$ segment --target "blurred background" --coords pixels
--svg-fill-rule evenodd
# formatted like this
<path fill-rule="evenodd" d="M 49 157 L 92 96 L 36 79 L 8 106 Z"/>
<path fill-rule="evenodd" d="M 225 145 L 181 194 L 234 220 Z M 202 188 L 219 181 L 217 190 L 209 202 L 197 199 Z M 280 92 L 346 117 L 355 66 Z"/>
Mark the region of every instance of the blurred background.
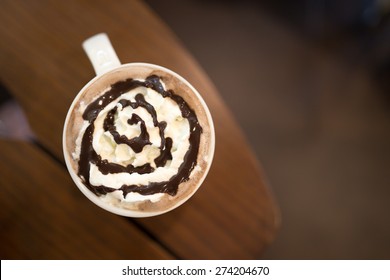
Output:
<path fill-rule="evenodd" d="M 262 165 L 282 212 L 282 227 L 274 243 L 265 254 L 264 258 L 273 259 L 390 259 L 390 139 L 390 0 L 338 0 L 258 1 L 242 0 L 236 1 L 206 0 L 145 0 L 152 8 L 173 30 L 183 43 L 195 57 L 213 81 L 240 124 Z"/>

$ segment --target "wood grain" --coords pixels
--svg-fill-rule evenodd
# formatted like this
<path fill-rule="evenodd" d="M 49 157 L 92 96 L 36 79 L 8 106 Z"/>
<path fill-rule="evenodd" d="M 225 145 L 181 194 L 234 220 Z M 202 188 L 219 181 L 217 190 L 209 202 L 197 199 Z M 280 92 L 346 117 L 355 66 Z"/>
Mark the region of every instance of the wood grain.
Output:
<path fill-rule="evenodd" d="M 0 186 L 1 190 L 0 203 L 1 207 L 0 216 L 1 229 L 0 234 L 1 245 L 0 254 L 1 259 L 125 259 L 167 259 L 174 257 L 135 226 L 122 218 L 109 213 L 96 207 L 86 199 L 80 196 L 64 168 L 32 145 L 27 143 L 14 141 L 0 140 Z"/>
<path fill-rule="evenodd" d="M 215 123 L 216 131 L 216 152 L 213 165 L 204 184 L 190 201 L 170 213 L 158 217 L 136 220 L 138 224 L 148 230 L 159 242 L 173 251 L 178 257 L 192 259 L 259 258 L 266 247 L 274 239 L 279 223 L 279 213 L 259 164 L 255 158 L 239 127 L 221 99 L 216 89 L 201 68 L 162 21 L 140 1 L 114 1 L 109 4 L 105 1 L 14 1 L 3 0 L 1 4 L 0 17 L 4 23 L 0 25 L 0 34 L 2 38 L 0 42 L 0 79 L 14 94 L 23 107 L 40 142 L 62 160 L 61 136 L 63 124 L 67 110 L 74 97 L 86 82 L 94 76 L 93 70 L 81 47 L 82 40 L 99 32 L 107 32 L 119 57 L 122 62 L 148 62 L 162 65 L 179 73 L 197 88 L 209 106 Z M 102 212 L 96 208 L 96 213 L 99 217 Z"/>

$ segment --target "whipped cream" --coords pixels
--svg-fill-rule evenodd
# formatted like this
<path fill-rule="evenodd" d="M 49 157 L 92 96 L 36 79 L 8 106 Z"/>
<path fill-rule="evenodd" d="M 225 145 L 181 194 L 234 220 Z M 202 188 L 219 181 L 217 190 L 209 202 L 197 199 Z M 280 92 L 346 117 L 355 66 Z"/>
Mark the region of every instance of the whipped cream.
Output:
<path fill-rule="evenodd" d="M 140 86 L 123 93 L 106 105 L 98 114 L 93 123 L 92 146 L 94 151 L 105 161 L 125 167 L 129 165 L 141 167 L 148 163 L 154 171 L 142 174 L 125 172 L 104 174 L 95 163 L 90 162 L 89 171 L 89 183 L 94 186 L 104 186 L 119 190 L 106 193 L 101 199 L 113 203 L 119 201 L 131 203 L 148 200 L 155 202 L 160 200 L 164 193 L 156 193 L 148 195 L 143 195 L 137 192 L 131 192 L 124 195 L 120 188 L 124 185 L 147 185 L 151 183 L 168 181 L 177 174 L 180 167 L 190 146 L 189 138 L 191 133 L 188 119 L 183 117 L 178 103 L 168 97 L 164 97 L 158 92 L 152 88 Z M 161 153 L 162 138 L 160 129 L 156 126 L 152 116 L 148 110 L 141 106 L 134 108 L 130 106 L 123 106 L 123 100 L 134 103 L 138 94 L 143 96 L 144 100 L 153 107 L 156 113 L 157 121 L 167 123 L 162 137 L 172 139 L 171 158 L 162 166 L 157 166 L 155 160 Z M 129 139 L 137 137 L 142 133 L 142 123 L 146 129 L 150 144 L 144 145 L 141 152 L 136 152 L 127 144 L 116 142 L 112 133 L 104 128 L 105 121 L 112 110 L 114 110 L 114 124 L 117 132 L 122 137 Z M 76 148 L 72 155 L 75 160 L 79 160 L 81 151 L 82 139 L 87 128 L 91 123 L 85 120 L 76 143 Z M 129 121 L 135 114 L 142 120 L 129 125 Z M 160 83 L 165 89 L 165 85 Z M 98 101 L 100 106 L 102 101 Z"/>

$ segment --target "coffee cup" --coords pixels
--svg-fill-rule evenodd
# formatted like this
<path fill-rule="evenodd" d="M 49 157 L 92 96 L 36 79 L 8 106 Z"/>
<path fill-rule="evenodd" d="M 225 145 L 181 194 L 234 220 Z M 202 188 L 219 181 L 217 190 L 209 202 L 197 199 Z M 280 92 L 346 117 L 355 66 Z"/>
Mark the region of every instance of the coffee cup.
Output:
<path fill-rule="evenodd" d="M 89 58 L 96 73 L 95 77 L 80 90 L 70 107 L 64 124 L 63 137 L 63 151 L 66 164 L 73 181 L 86 197 L 101 208 L 116 214 L 129 217 L 147 217 L 162 214 L 172 210 L 186 202 L 201 186 L 210 168 L 213 158 L 215 146 L 215 135 L 213 122 L 208 107 L 199 93 L 191 84 L 178 74 L 164 67 L 147 63 L 133 63 L 121 64 L 106 34 L 100 33 L 83 42 L 83 47 Z"/>

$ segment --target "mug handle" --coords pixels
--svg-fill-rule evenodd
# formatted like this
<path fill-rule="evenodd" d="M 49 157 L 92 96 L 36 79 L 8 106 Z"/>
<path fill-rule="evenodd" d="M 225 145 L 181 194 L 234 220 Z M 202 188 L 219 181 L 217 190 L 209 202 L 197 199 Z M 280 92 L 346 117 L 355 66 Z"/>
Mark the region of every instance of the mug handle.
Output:
<path fill-rule="evenodd" d="M 83 48 L 92 64 L 95 71 L 96 75 L 101 75 L 121 65 L 121 64 L 110 41 L 106 33 L 100 33 L 89 38 L 85 40 L 82 44 Z"/>

